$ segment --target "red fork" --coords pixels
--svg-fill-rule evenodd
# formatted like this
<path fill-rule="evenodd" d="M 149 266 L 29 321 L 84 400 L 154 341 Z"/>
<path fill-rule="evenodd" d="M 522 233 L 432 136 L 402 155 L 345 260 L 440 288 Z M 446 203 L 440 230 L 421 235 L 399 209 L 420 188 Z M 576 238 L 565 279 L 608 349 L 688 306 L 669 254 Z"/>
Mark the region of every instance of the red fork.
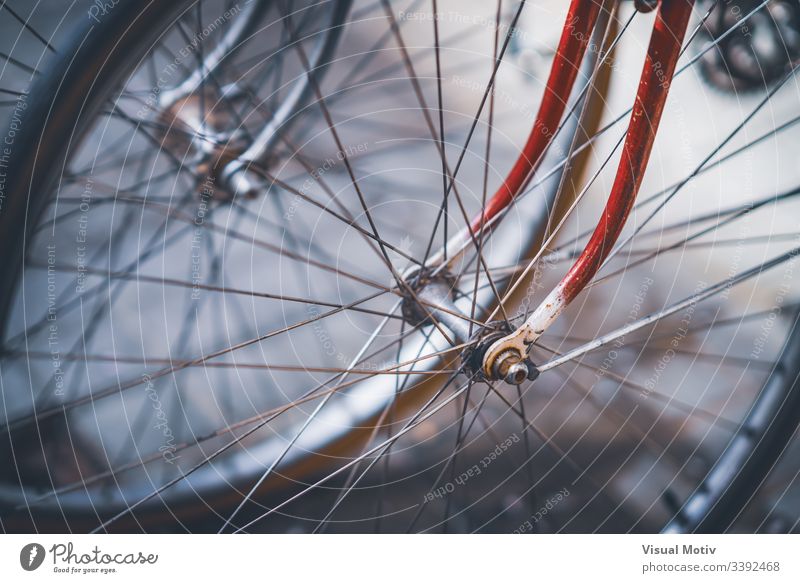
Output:
<path fill-rule="evenodd" d="M 566 275 L 531 315 L 522 326 L 507 336 L 493 343 L 484 354 L 483 371 L 490 378 L 502 378 L 517 384 L 525 379 L 524 363 L 530 346 L 589 283 L 613 248 L 629 216 L 647 166 L 693 6 L 695 0 L 662 0 L 659 5 L 616 176 L 604 211 L 588 243 Z M 523 153 L 504 184 L 478 219 L 478 225 L 500 212 L 520 191 L 535 170 L 538 158 L 525 158 L 533 161 L 524 177 L 520 178 L 526 167 L 522 162 Z M 589 20 L 597 14 L 589 8 L 595 5 L 594 0 L 573 0 L 570 11 Z M 549 124 L 554 123 L 550 116 L 558 113 L 557 124 L 564 107 L 544 100 L 536 123 L 542 118 Z M 536 135 L 539 126 L 534 125 L 529 142 L 532 153 L 541 158 L 541 140 Z M 545 95 L 569 94 L 574 75 L 565 77 L 569 87 L 548 87 Z M 550 77 L 551 82 L 558 79 L 562 58 L 559 54 Z M 566 30 L 561 42 L 572 49 L 572 43 L 565 38 Z"/>

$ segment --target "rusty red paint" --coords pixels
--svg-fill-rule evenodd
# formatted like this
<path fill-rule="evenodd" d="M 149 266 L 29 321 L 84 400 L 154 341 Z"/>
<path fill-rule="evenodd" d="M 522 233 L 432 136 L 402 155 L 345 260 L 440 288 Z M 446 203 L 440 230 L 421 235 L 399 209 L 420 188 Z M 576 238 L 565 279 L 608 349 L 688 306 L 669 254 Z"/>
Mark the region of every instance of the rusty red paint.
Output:
<path fill-rule="evenodd" d="M 687 26 L 695 0 L 663 0 L 659 7 L 632 113 L 621 158 L 609 199 L 598 224 L 584 250 L 558 286 L 566 303 L 570 302 L 588 283 L 596 273 L 617 240 L 628 218 L 643 178 L 663 111 Z"/>
<path fill-rule="evenodd" d="M 501 186 L 487 203 L 483 213 L 478 215 L 471 223 L 470 227 L 475 234 L 512 202 L 529 181 L 557 130 L 565 109 L 599 13 L 601 1 L 597 0 L 572 0 L 536 119 L 522 152 Z"/>

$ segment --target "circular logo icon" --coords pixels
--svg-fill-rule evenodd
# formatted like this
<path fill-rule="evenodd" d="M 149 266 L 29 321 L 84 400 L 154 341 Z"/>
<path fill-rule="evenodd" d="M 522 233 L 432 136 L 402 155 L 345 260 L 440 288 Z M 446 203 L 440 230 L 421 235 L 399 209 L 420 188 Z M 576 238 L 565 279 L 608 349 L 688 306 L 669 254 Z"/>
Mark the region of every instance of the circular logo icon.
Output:
<path fill-rule="evenodd" d="M 23 569 L 27 571 L 33 571 L 40 567 L 45 558 L 45 550 L 43 546 L 37 543 L 31 543 L 24 546 L 20 552 L 20 563 Z"/>

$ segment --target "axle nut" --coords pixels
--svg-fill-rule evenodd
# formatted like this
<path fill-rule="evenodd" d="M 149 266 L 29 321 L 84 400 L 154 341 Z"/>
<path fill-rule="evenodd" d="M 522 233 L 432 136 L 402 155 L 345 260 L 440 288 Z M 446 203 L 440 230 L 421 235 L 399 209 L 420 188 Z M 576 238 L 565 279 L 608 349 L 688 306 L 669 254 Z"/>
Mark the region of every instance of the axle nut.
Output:
<path fill-rule="evenodd" d="M 515 350 L 510 349 L 501 353 L 496 359 L 493 368 L 494 378 L 499 379 L 503 379 L 506 383 L 514 385 L 520 385 L 526 380 L 534 380 L 538 375 L 538 370 Z"/>

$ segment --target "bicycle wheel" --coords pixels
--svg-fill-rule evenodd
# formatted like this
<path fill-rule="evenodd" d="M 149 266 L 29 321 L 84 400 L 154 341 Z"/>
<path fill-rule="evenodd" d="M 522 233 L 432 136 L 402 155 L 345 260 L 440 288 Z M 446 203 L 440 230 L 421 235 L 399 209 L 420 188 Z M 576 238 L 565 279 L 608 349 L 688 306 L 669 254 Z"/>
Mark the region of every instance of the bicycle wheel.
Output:
<path fill-rule="evenodd" d="M 121 4 L 90 21 L 13 106 L 6 197 L 0 218 L 4 242 L 2 300 L 4 457 L 15 471 L 1 485 L 5 529 L 430 530 L 727 530 L 738 520 L 763 526 L 780 506 L 753 509 L 754 498 L 796 430 L 798 359 L 792 279 L 796 225 L 781 226 L 797 191 L 782 167 L 797 121 L 789 116 L 798 96 L 792 68 L 747 98 L 708 91 L 694 71 L 720 43 L 714 37 L 686 52 L 629 229 L 593 283 L 533 347 L 539 377 L 513 387 L 482 378 L 472 362 L 475 348 L 519 325 L 530 306 L 581 250 L 603 200 L 630 101 L 602 88 L 607 66 L 616 89 L 641 68 L 624 48 L 640 44 L 652 20 L 626 4 L 604 3 L 584 58 L 571 64 L 578 76 L 551 146 L 522 193 L 491 229 L 482 227 L 458 249 L 448 244 L 484 208 L 496 185 L 503 183 L 532 126 L 551 58 L 531 10 L 563 23 L 564 14 L 544 3 L 461 7 L 381 2 L 270 2 L 251 13 L 226 2 L 152 0 L 145 7 Z M 698 34 L 715 10 L 702 6 L 686 42 Z M 573 161 L 583 154 L 591 171 L 580 181 Z M 756 158 L 759 180 L 753 177 L 739 160 Z M 592 124 L 593 103 L 612 121 Z M 669 147 L 683 139 L 680 160 Z M 700 118 L 710 130 L 691 131 Z"/>

